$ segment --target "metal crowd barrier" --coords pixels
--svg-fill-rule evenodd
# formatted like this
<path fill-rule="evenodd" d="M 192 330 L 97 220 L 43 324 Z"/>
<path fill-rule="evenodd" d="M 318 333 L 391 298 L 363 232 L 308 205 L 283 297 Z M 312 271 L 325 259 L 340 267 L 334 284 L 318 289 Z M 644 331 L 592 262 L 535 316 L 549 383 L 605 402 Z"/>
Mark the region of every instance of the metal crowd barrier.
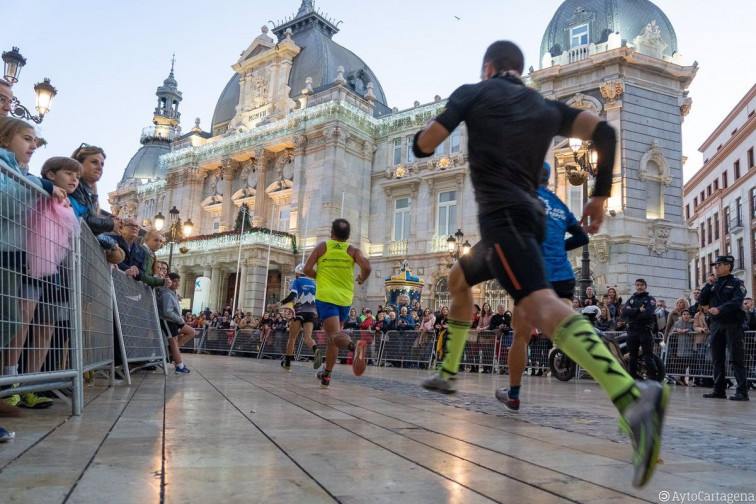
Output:
<path fill-rule="evenodd" d="M 157 363 L 163 367 L 165 375 L 167 372 L 165 342 L 165 336 L 161 330 L 154 290 L 145 284 L 126 275 L 117 268 L 112 268 L 112 274 L 116 329 L 119 335 L 119 341 L 122 359 L 121 371 L 128 384 L 131 384 L 129 364 L 140 363 Z"/>
<path fill-rule="evenodd" d="M 690 377 L 696 379 L 709 379 L 713 378 L 714 369 L 709 339 L 709 335 L 701 333 L 678 334 L 670 333 L 663 356 L 667 375 L 672 378 Z M 756 331 L 748 331 L 744 332 L 745 362 L 747 377 L 750 382 L 756 381 Z M 734 376 L 730 362 L 730 353 L 727 349 L 725 371 L 727 379 L 734 380 Z"/>
<path fill-rule="evenodd" d="M 235 329 L 231 329 L 207 328 L 201 344 L 202 351 L 212 354 L 221 354 L 230 355 L 234 346 L 237 331 Z"/>
<path fill-rule="evenodd" d="M 380 335 L 380 347 L 378 358 L 379 365 L 385 365 L 390 364 L 395 367 L 417 367 L 422 366 L 426 368 L 430 367 L 435 354 L 436 336 L 434 332 L 428 332 L 421 335 L 421 331 L 390 331 Z"/>
<path fill-rule="evenodd" d="M 258 354 L 258 358 L 267 358 L 280 359 L 285 353 L 288 340 L 288 331 L 270 331 L 265 338 L 262 339 L 260 350 Z"/>
<path fill-rule="evenodd" d="M 77 273 L 73 250 L 76 245 L 79 226 L 75 219 L 63 219 L 51 198 L 41 188 L 41 183 L 35 183 L 21 174 L 0 166 L 0 349 L 0 370 L 0 397 L 19 395 L 24 402 L 31 397 L 25 393 L 61 389 L 81 390 L 81 379 L 79 371 L 81 367 L 81 334 L 76 315 L 80 301 L 76 295 L 75 277 Z M 72 409 L 74 415 L 80 411 L 82 403 L 80 394 L 73 394 Z"/>
<path fill-rule="evenodd" d="M 232 347 L 229 351 L 233 354 L 238 354 L 253 357 L 259 357 L 262 344 L 262 335 L 260 331 L 256 329 L 238 329 Z"/>

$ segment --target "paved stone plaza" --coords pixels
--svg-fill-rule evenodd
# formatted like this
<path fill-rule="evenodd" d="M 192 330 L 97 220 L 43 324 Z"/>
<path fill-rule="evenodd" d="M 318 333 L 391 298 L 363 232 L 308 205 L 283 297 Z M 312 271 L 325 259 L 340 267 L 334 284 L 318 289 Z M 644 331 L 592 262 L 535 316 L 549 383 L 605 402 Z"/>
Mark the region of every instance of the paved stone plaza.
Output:
<path fill-rule="evenodd" d="M 520 415 L 506 414 L 493 399 L 493 390 L 507 381 L 506 375 L 462 374 L 458 396 L 443 397 L 423 391 L 417 384 L 427 371 L 369 367 L 363 377 L 354 377 L 347 366 L 337 367 L 330 389 L 321 389 L 309 363 L 295 363 L 291 375 L 282 371 L 277 361 L 215 356 L 189 356 L 190 375 L 136 372 L 132 386 L 105 387 L 105 379 L 86 390 L 86 406 L 82 417 L 72 417 L 61 400 L 51 410 L 27 411 L 22 419 L 3 419 L 3 425 L 17 432 L 17 439 L 0 446 L 0 482 L 2 503 L 121 502 L 135 503 L 286 502 L 462 502 L 660 502 L 660 492 L 756 493 L 756 404 L 702 399 L 700 388 L 677 387 L 673 390 L 659 469 L 649 486 L 639 492 L 631 486 L 631 450 L 627 440 L 618 433 L 615 410 L 595 383 L 587 379 L 562 383 L 548 377 L 525 377 L 523 384 L 523 405 Z"/>

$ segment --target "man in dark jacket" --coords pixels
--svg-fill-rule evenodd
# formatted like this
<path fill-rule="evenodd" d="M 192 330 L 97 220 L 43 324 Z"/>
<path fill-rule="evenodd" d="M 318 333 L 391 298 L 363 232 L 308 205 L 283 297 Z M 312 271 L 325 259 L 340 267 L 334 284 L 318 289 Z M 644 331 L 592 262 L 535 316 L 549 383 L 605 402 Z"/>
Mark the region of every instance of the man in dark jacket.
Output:
<path fill-rule="evenodd" d="M 658 373 L 653 356 L 654 337 L 653 333 L 656 301 L 647 291 L 647 283 L 644 279 L 640 278 L 635 281 L 636 291 L 623 306 L 621 313 L 627 324 L 627 344 L 629 355 L 629 371 L 632 377 L 637 378 L 638 351 L 641 347 L 648 374 L 654 376 Z"/>
<path fill-rule="evenodd" d="M 114 232 L 109 234 L 118 244 L 125 254 L 125 260 L 118 264 L 118 268 L 127 275 L 140 280 L 144 274 L 144 269 L 146 252 L 142 246 L 136 243 L 136 239 L 139 231 L 139 226 L 134 219 L 129 218 L 124 220 L 120 235 Z"/>
<path fill-rule="evenodd" d="M 734 257 L 730 255 L 717 257 L 713 265 L 716 273 L 716 282 L 711 277 L 702 289 L 699 302 L 702 306 L 707 307 L 710 318 L 710 341 L 714 372 L 714 386 L 713 391 L 702 396 L 706 398 L 726 398 L 725 388 L 726 384 L 725 370 L 726 350 L 730 349 L 730 360 L 737 383 L 736 393 L 728 399 L 736 401 L 748 401 L 747 373 L 744 361 L 744 335 L 742 325 L 746 316 L 742 308 L 746 293 L 746 288 L 743 281 L 733 276 L 731 272 L 734 264 Z"/>

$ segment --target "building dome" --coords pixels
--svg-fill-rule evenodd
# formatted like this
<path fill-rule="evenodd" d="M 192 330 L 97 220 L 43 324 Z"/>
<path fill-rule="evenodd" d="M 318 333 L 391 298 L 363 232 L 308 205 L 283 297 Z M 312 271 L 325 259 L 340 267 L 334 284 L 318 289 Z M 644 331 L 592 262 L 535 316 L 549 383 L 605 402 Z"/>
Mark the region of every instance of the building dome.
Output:
<path fill-rule="evenodd" d="M 160 169 L 158 161 L 160 156 L 170 152 L 170 148 L 168 142 L 156 141 L 143 145 L 134 155 L 129 162 L 124 172 L 123 181 L 131 180 L 150 179 L 148 180 L 164 179 L 165 175 L 164 170 Z"/>
<path fill-rule="evenodd" d="M 312 3 L 305 0 L 296 15 L 287 21 L 278 24 L 273 30 L 280 42 L 285 36 L 286 29 L 292 29 L 292 40 L 301 48 L 301 52 L 293 59 L 288 82 L 291 89 L 290 97 L 300 96 L 302 90 L 306 88 L 306 78 L 312 77 L 312 88 L 316 92 L 334 85 L 338 67 L 343 66 L 347 86 L 360 96 L 365 95 L 367 83 L 372 82 L 376 100 L 376 114 L 388 111 L 385 94 L 376 76 L 367 64 L 351 51 L 333 41 L 332 37 L 338 30 L 335 24 L 313 8 Z M 225 87 L 216 105 L 212 121 L 212 131 L 215 135 L 216 126 L 232 120 L 235 115 L 240 93 L 239 83 L 240 75 L 234 74 Z"/>
<path fill-rule="evenodd" d="M 553 58 L 574 46 L 592 43 L 598 44 L 607 42 L 610 34 L 618 33 L 622 40 L 632 44 L 633 39 L 644 32 L 646 26 L 653 22 L 658 28 L 661 39 L 666 45 L 662 52 L 664 56 L 672 56 L 678 51 L 676 34 L 672 25 L 663 11 L 649 0 L 565 0 L 555 13 L 543 36 L 540 53 L 540 61 L 543 61 L 544 55 L 549 52 Z M 585 37 L 576 41 L 573 45 L 573 37 Z M 580 29 L 587 25 L 587 34 Z"/>

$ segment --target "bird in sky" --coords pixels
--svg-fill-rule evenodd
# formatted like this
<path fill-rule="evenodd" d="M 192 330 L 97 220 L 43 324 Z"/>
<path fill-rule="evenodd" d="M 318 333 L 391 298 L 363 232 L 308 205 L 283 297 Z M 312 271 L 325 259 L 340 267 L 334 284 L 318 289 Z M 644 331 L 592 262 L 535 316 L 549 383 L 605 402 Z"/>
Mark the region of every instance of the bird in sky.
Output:
<path fill-rule="evenodd" d="M 462 20 L 461 19 L 460 17 L 455 15 L 454 17 L 458 20 Z"/>

